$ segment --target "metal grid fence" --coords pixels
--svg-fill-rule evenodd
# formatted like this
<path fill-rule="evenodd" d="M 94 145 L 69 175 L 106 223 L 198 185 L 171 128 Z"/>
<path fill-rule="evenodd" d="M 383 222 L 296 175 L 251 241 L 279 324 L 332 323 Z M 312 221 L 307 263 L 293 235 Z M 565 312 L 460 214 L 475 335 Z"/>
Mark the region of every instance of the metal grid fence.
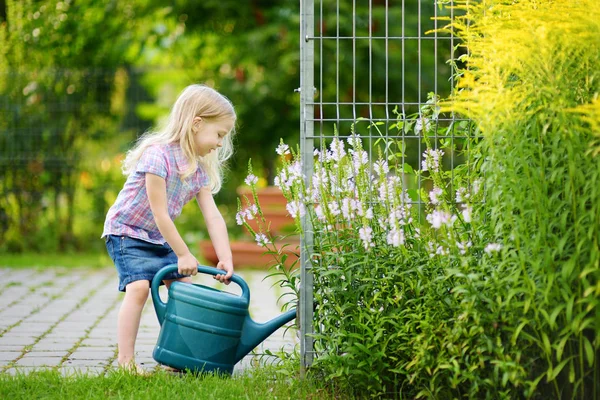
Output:
<path fill-rule="evenodd" d="M 437 31 L 440 17 L 454 17 L 452 9 L 441 4 L 452 6 L 452 0 L 345 0 L 301 0 L 300 41 L 301 83 L 300 91 L 301 105 L 300 147 L 304 176 L 311 177 L 313 170 L 313 150 L 329 142 L 335 134 L 341 139 L 350 135 L 351 129 L 358 130 L 372 161 L 374 154 L 374 142 L 382 137 L 400 140 L 407 149 L 401 162 L 418 167 L 423 148 L 423 137 L 417 134 L 389 130 L 392 125 L 417 113 L 432 95 L 446 98 L 452 91 L 454 80 L 451 60 L 456 60 L 456 41 L 452 34 L 443 34 Z M 311 335 L 313 331 L 313 279 L 310 260 L 310 249 L 313 241 L 306 217 L 302 222 L 305 234 L 301 248 L 300 327 L 301 366 L 303 370 L 312 364 L 316 356 Z M 435 147 L 438 143 L 437 128 L 449 126 L 458 119 L 451 115 L 436 119 L 432 137 Z M 450 135 L 443 136 L 446 140 L 459 141 L 465 139 L 451 131 Z M 452 169 L 458 162 L 451 153 L 445 163 Z M 374 123 L 380 124 L 377 133 L 372 128 Z"/>

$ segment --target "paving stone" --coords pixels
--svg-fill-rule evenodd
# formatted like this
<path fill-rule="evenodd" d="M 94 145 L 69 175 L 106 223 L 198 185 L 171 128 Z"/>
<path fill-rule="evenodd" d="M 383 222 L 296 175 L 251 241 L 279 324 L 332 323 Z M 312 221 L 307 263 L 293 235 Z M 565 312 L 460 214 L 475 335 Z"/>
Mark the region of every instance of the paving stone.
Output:
<path fill-rule="evenodd" d="M 110 352 L 114 353 L 116 349 L 117 345 L 115 342 L 114 344 L 102 347 L 93 347 L 81 346 L 77 347 L 76 352 L 82 351 L 95 353 L 96 352 Z"/>
<path fill-rule="evenodd" d="M 24 363 L 40 363 L 50 359 L 59 360 L 76 346 L 70 361 L 57 368 L 66 376 L 81 372 L 103 373 L 105 365 L 112 360 L 111 366 L 118 366 L 115 357 L 116 346 L 117 318 L 123 294 L 115 290 L 114 285 L 102 285 L 107 278 L 116 279 L 116 272 L 112 267 L 102 270 L 50 268 L 43 271 L 31 270 L 4 270 L 0 268 L 0 277 L 5 275 L 4 282 L 16 281 L 23 284 L 19 286 L 4 287 L 3 295 L 9 290 L 16 302 L 7 304 L 4 308 L 0 307 L 0 332 L 17 322 L 14 332 L 5 339 L 0 338 L 0 368 L 21 355 L 25 347 L 34 343 L 41 334 L 48 332 L 22 359 Z M 238 273 L 249 283 L 251 294 L 250 313 L 257 322 L 264 322 L 280 314 L 277 297 L 283 293 L 282 289 L 271 287 L 274 282 L 272 278 L 265 280 L 266 271 L 242 271 Z M 151 358 L 160 330 L 150 296 L 143 311 L 136 348 L 137 363 L 144 362 L 144 369 L 151 370 L 158 364 Z M 292 348 L 297 342 L 296 334 L 283 337 L 278 329 L 258 350 L 271 349 L 277 352 L 281 347 Z M 219 284 L 207 275 L 200 279 L 194 279 L 195 283 L 200 283 L 239 295 L 241 291 L 237 285 L 226 286 Z M 254 356 L 248 355 L 236 367 L 236 371 L 242 371 L 246 366 L 250 368 L 258 362 Z M 8 338 L 13 336 L 22 338 L 28 334 L 32 342 L 21 343 L 9 342 Z M 167 288 L 161 287 L 160 291 L 162 298 L 166 300 Z M 24 365 L 20 370 L 27 372 L 34 369 Z M 15 368 L 11 368 L 8 373 L 16 373 Z M 30 292 L 31 286 L 36 288 L 34 292 Z M 50 299 L 54 294 L 61 297 Z M 51 332 L 47 330 L 56 323 Z"/>
<path fill-rule="evenodd" d="M 6 333 L 1 337 L 6 339 L 11 338 L 21 338 L 25 340 L 29 341 L 29 343 L 33 343 L 41 334 L 36 334 L 29 332 L 20 332 L 12 329 Z"/>
<path fill-rule="evenodd" d="M 101 367 L 105 366 L 109 364 L 108 360 L 82 360 L 84 359 L 73 360 L 69 359 L 63 363 L 63 366 L 70 366 L 77 367 L 81 366 L 86 367 Z"/>
<path fill-rule="evenodd" d="M 31 351 L 24 354 L 28 357 L 60 357 L 60 358 L 64 357 L 67 353 L 66 351 Z"/>
<path fill-rule="evenodd" d="M 22 352 L 24 346 L 20 345 L 0 345 L 0 353 L 3 352 Z"/>
<path fill-rule="evenodd" d="M 62 342 L 64 343 L 56 342 L 42 342 L 35 344 L 32 349 L 32 351 L 67 351 L 71 349 L 74 345 L 74 343 L 68 343 Z"/>
<path fill-rule="evenodd" d="M 62 340 L 67 341 L 71 341 L 75 342 L 85 337 L 86 335 L 85 331 L 74 331 L 54 328 L 54 329 L 45 335 L 44 339 L 52 341 Z"/>
<path fill-rule="evenodd" d="M 71 360 L 79 359 L 77 360 L 106 360 L 114 356 L 114 350 L 94 351 L 88 351 L 84 349 L 80 348 L 77 350 L 68 357 Z"/>
<path fill-rule="evenodd" d="M 0 362 L 4 362 L 11 361 L 15 359 L 21 355 L 23 353 L 20 351 L 2 351 L 0 348 Z"/>
<path fill-rule="evenodd" d="M 0 338 L 0 346 L 4 345 L 13 346 L 25 346 L 33 344 L 35 340 L 30 338 L 25 337 L 13 336 L 3 336 L 1 337 Z"/>
<path fill-rule="evenodd" d="M 110 346 L 117 343 L 116 342 L 116 341 L 112 339 L 94 339 L 86 338 L 86 339 L 82 341 L 80 345 L 82 346 L 89 347 L 103 347 Z"/>
<path fill-rule="evenodd" d="M 30 356 L 27 354 L 15 364 L 18 367 L 31 367 L 48 366 L 52 367 L 57 366 L 61 363 L 63 357 L 44 357 Z"/>

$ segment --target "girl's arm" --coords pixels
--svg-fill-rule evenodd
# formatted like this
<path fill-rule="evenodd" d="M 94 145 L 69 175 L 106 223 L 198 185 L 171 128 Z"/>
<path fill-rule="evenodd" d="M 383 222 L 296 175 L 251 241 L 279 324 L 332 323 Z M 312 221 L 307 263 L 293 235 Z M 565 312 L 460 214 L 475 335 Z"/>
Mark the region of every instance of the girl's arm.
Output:
<path fill-rule="evenodd" d="M 145 177 L 146 188 L 147 194 L 154 219 L 161 234 L 172 248 L 178 258 L 178 273 L 186 275 L 196 275 L 198 263 L 196 259 L 190 252 L 187 246 L 181 237 L 176 228 L 168 213 L 166 189 L 166 182 L 162 177 L 146 172 Z"/>
<path fill-rule="evenodd" d="M 204 217 L 208 232 L 219 261 L 217 268 L 227 271 L 226 275 L 217 275 L 215 278 L 229 285 L 229 280 L 233 273 L 233 267 L 232 254 L 229 242 L 227 228 L 224 220 L 215 203 L 211 192 L 209 188 L 203 187 L 197 195 L 196 198 Z"/>

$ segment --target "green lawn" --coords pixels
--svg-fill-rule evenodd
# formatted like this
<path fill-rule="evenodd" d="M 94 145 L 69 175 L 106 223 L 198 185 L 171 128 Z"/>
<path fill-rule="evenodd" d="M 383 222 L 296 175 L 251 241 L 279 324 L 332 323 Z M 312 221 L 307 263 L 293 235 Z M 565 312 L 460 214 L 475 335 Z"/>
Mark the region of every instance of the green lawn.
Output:
<path fill-rule="evenodd" d="M 322 383 L 311 379 L 288 378 L 284 376 L 276 377 L 273 367 L 265 367 L 252 370 L 252 376 L 248 373 L 240 376 L 224 377 L 209 375 L 199 377 L 192 375 L 173 375 L 162 371 L 146 376 L 138 376 L 120 371 L 113 371 L 104 376 L 82 375 L 63 377 L 56 371 L 42 371 L 24 375 L 11 376 L 0 373 L 0 398 L 9 399 L 156 399 L 302 399 L 324 400 L 340 398 L 324 388 Z"/>
<path fill-rule="evenodd" d="M 34 268 L 57 267 L 77 267 L 100 268 L 114 265 L 106 252 L 100 252 L 98 253 L 43 253 L 3 254 L 0 260 L 0 267 L 19 268 Z"/>

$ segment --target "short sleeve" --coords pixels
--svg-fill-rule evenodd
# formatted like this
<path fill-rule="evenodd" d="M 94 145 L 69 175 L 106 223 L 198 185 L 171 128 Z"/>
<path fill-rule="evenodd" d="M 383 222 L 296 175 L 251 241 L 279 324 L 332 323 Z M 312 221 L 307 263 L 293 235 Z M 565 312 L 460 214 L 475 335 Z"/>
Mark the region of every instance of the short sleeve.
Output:
<path fill-rule="evenodd" d="M 167 176 L 167 164 L 166 155 L 159 147 L 155 146 L 151 146 L 145 150 L 140 158 L 136 167 L 136 172 L 145 173 L 150 173 L 162 177 L 164 180 Z"/>

